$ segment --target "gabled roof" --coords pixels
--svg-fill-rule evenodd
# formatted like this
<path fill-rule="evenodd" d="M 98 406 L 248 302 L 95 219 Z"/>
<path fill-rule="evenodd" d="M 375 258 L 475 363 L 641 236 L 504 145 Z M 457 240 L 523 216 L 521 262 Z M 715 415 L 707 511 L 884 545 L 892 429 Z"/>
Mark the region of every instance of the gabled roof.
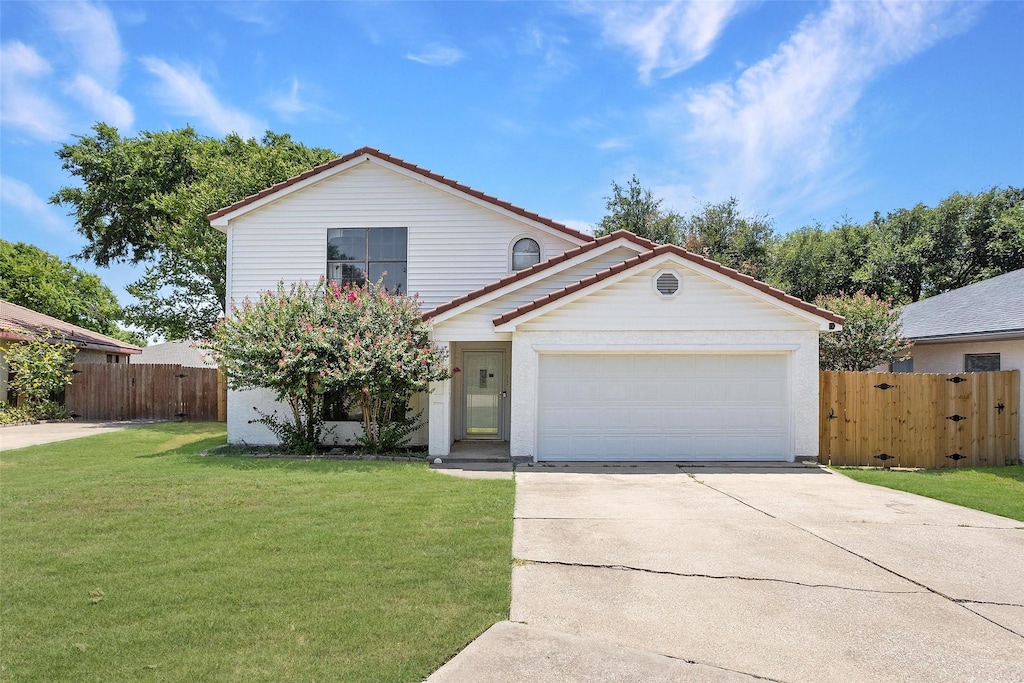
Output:
<path fill-rule="evenodd" d="M 1010 335 L 1017 333 L 1024 337 L 1024 268 L 906 305 L 901 314 L 904 336 L 916 340 L 955 338 L 977 335 Z"/>
<path fill-rule="evenodd" d="M 652 247 L 648 250 L 622 262 L 558 290 L 546 294 L 528 303 L 494 318 L 493 323 L 496 327 L 609 278 L 665 254 L 671 254 L 709 269 L 766 294 L 785 303 L 834 323 L 841 324 L 845 321 L 843 317 L 787 294 L 782 291 L 712 260 L 700 256 L 675 245 L 659 245 L 643 240 Z M 638 241 L 643 239 L 633 235 Z"/>
<path fill-rule="evenodd" d="M 80 349 L 94 349 L 123 354 L 137 354 L 141 352 L 140 348 L 109 336 L 74 325 L 4 300 L 0 300 L 0 339 L 25 340 L 41 333 L 61 335 L 69 342 Z"/>
<path fill-rule="evenodd" d="M 625 230 L 621 230 L 611 234 L 606 235 L 556 255 L 547 260 L 511 274 L 505 277 L 427 311 L 421 316 L 426 320 L 432 318 L 464 305 L 488 294 L 548 270 L 557 265 L 599 248 L 614 241 L 623 239 L 638 245 L 644 249 L 652 249 L 656 244 Z"/>
<path fill-rule="evenodd" d="M 286 189 L 365 155 L 412 172 L 430 180 L 443 184 L 461 193 L 508 211 L 577 239 L 589 242 L 593 240 L 593 236 L 579 231 L 478 190 L 441 175 L 420 167 L 371 147 L 363 147 L 350 153 L 320 165 L 209 214 L 207 218 L 211 222 L 263 199 L 282 192 Z"/>

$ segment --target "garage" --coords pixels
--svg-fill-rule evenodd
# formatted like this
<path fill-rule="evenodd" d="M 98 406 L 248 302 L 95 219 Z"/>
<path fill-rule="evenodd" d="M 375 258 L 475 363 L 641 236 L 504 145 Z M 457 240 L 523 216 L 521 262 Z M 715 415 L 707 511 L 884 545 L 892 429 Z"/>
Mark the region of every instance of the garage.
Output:
<path fill-rule="evenodd" d="M 538 368 L 537 460 L 571 460 L 704 461 L 721 460 L 791 460 L 793 452 L 789 353 L 541 353 Z"/>

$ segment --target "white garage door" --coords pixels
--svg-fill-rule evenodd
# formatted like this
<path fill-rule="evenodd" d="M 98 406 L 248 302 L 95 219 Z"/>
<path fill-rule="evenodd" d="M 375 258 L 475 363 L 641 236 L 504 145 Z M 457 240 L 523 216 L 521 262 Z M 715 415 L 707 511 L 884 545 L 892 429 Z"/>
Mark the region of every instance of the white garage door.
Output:
<path fill-rule="evenodd" d="M 791 454 L 788 356 L 784 354 L 542 354 L 539 359 L 538 460 L 788 460 Z"/>

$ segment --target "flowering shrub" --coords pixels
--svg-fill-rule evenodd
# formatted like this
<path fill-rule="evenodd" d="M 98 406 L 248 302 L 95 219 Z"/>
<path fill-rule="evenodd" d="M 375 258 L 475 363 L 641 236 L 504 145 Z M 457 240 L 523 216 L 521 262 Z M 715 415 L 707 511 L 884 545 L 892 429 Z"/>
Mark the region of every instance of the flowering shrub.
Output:
<path fill-rule="evenodd" d="M 834 312 L 847 318 L 839 332 L 821 335 L 819 341 L 819 364 L 821 370 L 846 371 L 867 371 L 881 364 L 905 357 L 912 344 L 910 340 L 903 338 L 899 310 L 875 295 L 869 296 L 860 291 L 850 296 L 821 296 L 814 302 L 820 307 Z"/>
<path fill-rule="evenodd" d="M 62 338 L 44 331 L 27 341 L 15 343 L 5 350 L 4 355 L 11 371 L 9 386 L 24 400 L 24 409 L 38 419 L 50 419 L 66 415 L 62 407 L 51 400 L 52 396 L 61 392 L 72 379 L 72 367 L 77 349 Z"/>
<path fill-rule="evenodd" d="M 429 326 L 420 319 L 416 298 L 389 295 L 380 284 L 341 287 L 322 279 L 316 284 L 301 283 L 261 293 L 255 301 L 248 299 L 215 327 L 211 339 L 204 342 L 224 368 L 232 389 L 270 388 L 290 409 L 290 419 L 261 412 L 256 420 L 273 430 L 287 450 L 313 454 L 323 440 L 325 429 L 322 413 L 325 392 L 356 394 L 363 411 L 364 435 L 362 445 L 371 453 L 392 445 L 412 431 L 405 409 L 413 392 L 426 389 L 429 382 L 447 378 L 444 354 L 429 343 Z"/>

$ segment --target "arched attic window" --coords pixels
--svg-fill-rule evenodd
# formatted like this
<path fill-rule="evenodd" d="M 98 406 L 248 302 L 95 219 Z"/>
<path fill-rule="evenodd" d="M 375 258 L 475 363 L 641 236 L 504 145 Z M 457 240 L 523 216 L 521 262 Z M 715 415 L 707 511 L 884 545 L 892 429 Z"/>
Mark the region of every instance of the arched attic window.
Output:
<path fill-rule="evenodd" d="M 519 271 L 539 263 L 541 259 L 541 253 L 539 243 L 535 240 L 531 238 L 521 238 L 515 242 L 512 252 L 512 271 Z"/>

